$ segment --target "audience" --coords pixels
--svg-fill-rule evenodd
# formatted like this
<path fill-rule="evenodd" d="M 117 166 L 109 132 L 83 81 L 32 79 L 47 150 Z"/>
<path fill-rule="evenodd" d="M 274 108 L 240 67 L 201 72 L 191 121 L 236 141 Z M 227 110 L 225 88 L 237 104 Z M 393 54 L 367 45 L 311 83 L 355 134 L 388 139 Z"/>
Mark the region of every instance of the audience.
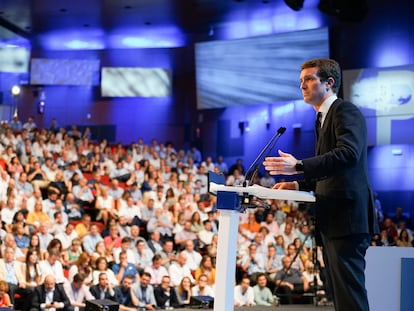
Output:
<path fill-rule="evenodd" d="M 215 272 L 219 225 L 215 205 L 215 198 L 207 194 L 207 172 L 212 170 L 225 173 L 228 184 L 236 185 L 242 183 L 245 171 L 240 158 L 229 169 L 221 155 L 216 161 L 209 155 L 204 158 L 198 149 L 178 150 L 169 142 L 164 145 L 154 139 L 147 145 L 141 137 L 127 147 L 120 144 L 112 146 L 105 140 L 98 142 L 93 141 L 89 132 L 83 133 L 74 125 L 68 132 L 54 120 L 50 129 L 38 129 L 31 117 L 22 128 L 15 117 L 13 131 L 6 122 L 0 126 L 1 143 L 0 148 L 0 233 L 1 247 L 0 272 L 7 284 L 6 289 L 12 305 L 19 292 L 18 306 L 22 311 L 38 310 L 44 306 L 68 310 L 72 308 L 62 295 L 60 303 L 48 301 L 38 294 L 54 289 L 58 291 L 64 286 L 74 307 L 82 310 L 86 299 L 101 297 L 119 302 L 121 310 L 135 311 L 138 306 L 151 310 L 189 304 L 191 296 L 203 294 L 214 296 Z M 282 257 L 293 259 L 299 250 L 291 270 L 297 268 L 301 271 L 312 264 L 312 245 L 306 220 L 295 203 L 269 200 L 269 210 L 259 209 L 241 215 L 238 237 L 238 283 L 235 292 L 235 306 L 273 305 L 272 289 L 276 286 L 275 278 L 283 274 Z M 412 247 L 413 239 L 410 216 L 398 207 L 394 214 L 382 216 L 382 233 L 373 241 L 373 245 Z M 256 182 L 269 187 L 276 181 L 270 176 L 260 176 Z M 80 301 L 70 294 L 89 287 L 92 294 L 86 292 Z M 32 307 L 25 297 L 35 291 Z M 0 295 L 0 300 L 8 304 L 6 295 Z M 317 279 L 318 288 L 323 288 L 323 280 Z M 140 306 L 143 289 L 146 303 Z M 155 293 L 159 294 L 158 301 L 150 297 Z M 253 290 L 254 302 L 250 297 Z"/>

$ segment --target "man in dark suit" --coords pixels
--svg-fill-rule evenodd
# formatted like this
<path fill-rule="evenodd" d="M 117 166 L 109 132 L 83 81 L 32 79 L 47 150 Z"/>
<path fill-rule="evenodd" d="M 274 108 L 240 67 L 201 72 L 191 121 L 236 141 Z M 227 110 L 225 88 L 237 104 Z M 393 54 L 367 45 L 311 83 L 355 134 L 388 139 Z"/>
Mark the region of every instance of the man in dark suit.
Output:
<path fill-rule="evenodd" d="M 161 284 L 154 289 L 154 294 L 157 306 L 157 308 L 164 309 L 166 309 L 170 307 L 176 308 L 180 307 L 180 305 L 175 290 L 170 284 L 171 281 L 169 276 L 163 276 L 162 279 Z"/>
<path fill-rule="evenodd" d="M 333 301 L 336 310 L 369 311 L 365 280 L 365 254 L 370 242 L 372 233 L 376 232 L 378 225 L 375 220 L 372 195 L 367 174 L 367 133 L 365 120 L 358 108 L 351 103 L 336 97 L 341 83 L 341 71 L 337 62 L 330 59 L 313 59 L 301 65 L 300 85 L 305 102 L 311 105 L 319 113 L 315 127 L 316 133 L 316 156 L 300 160 L 296 159 L 293 155 L 279 151 L 280 157 L 267 157 L 264 162 L 265 168 L 273 175 L 280 174 L 284 175 L 303 174 L 305 180 L 277 183 L 274 188 L 279 189 L 314 191 L 316 198 L 316 226 L 323 247 L 324 259 L 328 274 L 328 285 L 332 292 Z"/>
<path fill-rule="evenodd" d="M 68 311 L 72 311 L 74 310 L 70 303 L 69 299 L 66 294 L 62 286 L 56 283 L 56 278 L 52 275 L 46 275 L 45 279 L 43 284 L 36 287 L 33 294 L 31 307 L 30 311 L 39 311 L 48 310 L 53 311 L 57 310 Z"/>
<path fill-rule="evenodd" d="M 107 274 L 103 272 L 99 274 L 98 280 L 98 284 L 94 285 L 92 285 L 89 289 L 90 293 L 96 298 L 94 299 L 109 299 L 115 301 L 116 301 L 115 294 L 115 293 L 111 286 L 110 286 Z"/>

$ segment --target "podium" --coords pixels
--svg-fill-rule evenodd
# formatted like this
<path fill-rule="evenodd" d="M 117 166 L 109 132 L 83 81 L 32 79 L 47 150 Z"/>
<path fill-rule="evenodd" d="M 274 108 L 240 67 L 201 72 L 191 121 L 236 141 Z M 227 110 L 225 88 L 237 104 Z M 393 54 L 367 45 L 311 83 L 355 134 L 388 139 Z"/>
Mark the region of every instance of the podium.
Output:
<path fill-rule="evenodd" d="M 226 186 L 224 176 L 209 172 L 209 193 L 217 196 L 217 207 L 220 211 L 219 221 L 218 242 L 216 272 L 215 299 L 214 300 L 214 311 L 229 311 L 234 310 L 234 296 L 237 240 L 239 216 L 239 212 L 242 211 L 241 206 L 245 198 L 256 197 L 262 199 L 268 199 L 289 200 L 307 202 L 315 202 L 315 198 L 311 193 L 300 191 L 271 189 L 256 185 L 244 187 Z"/>

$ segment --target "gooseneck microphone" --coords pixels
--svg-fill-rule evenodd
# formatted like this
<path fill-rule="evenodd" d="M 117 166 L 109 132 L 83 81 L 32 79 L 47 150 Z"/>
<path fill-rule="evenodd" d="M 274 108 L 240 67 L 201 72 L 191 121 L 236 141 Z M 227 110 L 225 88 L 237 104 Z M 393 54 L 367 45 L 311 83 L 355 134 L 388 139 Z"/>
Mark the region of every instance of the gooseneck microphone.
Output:
<path fill-rule="evenodd" d="M 262 162 L 263 162 L 265 157 L 269 156 L 270 152 L 271 152 L 281 136 L 286 131 L 286 127 L 280 127 L 277 131 L 271 138 L 267 144 L 266 144 L 257 157 L 252 163 L 247 170 L 245 175 L 245 179 L 242 186 L 247 187 L 253 181 L 257 174 L 260 168 L 260 165 L 258 165 L 259 161 L 263 158 Z M 267 150 L 266 156 L 265 154 L 264 158 L 263 155 Z M 255 170 L 252 172 L 253 168 Z"/>
<path fill-rule="evenodd" d="M 256 158 L 249 167 L 245 175 L 245 179 L 243 183 L 243 187 L 248 187 L 250 183 L 252 183 L 260 168 L 261 164 L 264 160 L 271 152 L 281 136 L 286 131 L 286 127 L 280 127 L 277 132 L 273 135 L 269 141 L 264 147 Z M 247 192 L 244 192 L 241 199 L 241 211 L 246 211 L 246 209 L 251 208 L 260 207 L 269 208 L 268 204 L 264 201 L 258 198 L 255 198 Z M 263 158 L 263 154 L 267 153 Z M 261 162 L 259 166 L 259 161 Z"/>

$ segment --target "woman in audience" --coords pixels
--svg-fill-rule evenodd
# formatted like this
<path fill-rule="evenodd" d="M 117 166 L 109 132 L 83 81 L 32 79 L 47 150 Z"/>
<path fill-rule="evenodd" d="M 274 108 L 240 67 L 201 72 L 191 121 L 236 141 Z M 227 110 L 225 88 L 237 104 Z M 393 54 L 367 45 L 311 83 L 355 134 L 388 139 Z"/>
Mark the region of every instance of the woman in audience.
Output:
<path fill-rule="evenodd" d="M 66 252 L 65 251 L 63 255 L 64 257 L 64 263 L 65 261 L 67 267 L 70 268 L 78 259 L 82 252 L 82 248 L 80 239 L 76 238 L 74 240 L 73 238 L 71 245 Z"/>
<path fill-rule="evenodd" d="M 43 254 L 40 249 L 40 240 L 38 235 L 34 234 L 32 234 L 29 239 L 30 239 L 28 249 L 34 249 L 37 253 L 39 257 L 40 258 L 42 259 L 43 258 Z"/>
<path fill-rule="evenodd" d="M 115 201 L 113 197 L 108 194 L 108 187 L 106 186 L 101 186 L 100 188 L 99 186 L 100 192 L 96 199 L 95 208 L 100 211 L 99 212 L 96 218 L 98 220 L 102 219 L 105 226 L 106 227 L 110 218 L 117 218 L 117 211 L 115 208 Z"/>
<path fill-rule="evenodd" d="M 216 261 L 218 244 L 218 234 L 214 234 L 212 238 L 211 244 L 208 245 L 207 248 L 208 255 L 212 258 L 213 265 L 216 265 Z"/>
<path fill-rule="evenodd" d="M 50 218 L 47 213 L 43 211 L 43 204 L 41 200 L 37 200 L 39 201 L 36 201 L 34 206 L 34 210 L 28 213 L 26 221 L 28 225 L 29 225 L 35 230 L 37 230 L 40 226 L 42 224 L 47 223 L 45 224 L 50 224 L 52 223 Z"/>
<path fill-rule="evenodd" d="M 192 214 L 191 219 L 191 231 L 197 234 L 202 230 L 204 229 L 204 228 L 203 224 L 201 220 L 200 213 L 197 211 L 196 211 Z"/>
<path fill-rule="evenodd" d="M 192 287 L 191 281 L 189 277 L 183 277 L 179 285 L 175 288 L 179 302 L 183 305 L 189 305 L 192 294 L 191 286 Z"/>
<path fill-rule="evenodd" d="M 22 224 L 22 225 L 24 229 L 24 234 L 28 236 L 30 235 L 30 232 L 29 227 L 26 223 L 26 219 L 24 214 L 23 211 L 19 210 L 20 211 L 17 211 L 13 217 L 13 224 Z"/>
<path fill-rule="evenodd" d="M 402 229 L 400 233 L 396 242 L 397 246 L 402 247 L 412 247 L 412 245 L 409 239 L 409 237 L 407 229 Z"/>
<path fill-rule="evenodd" d="M 36 249 L 32 248 L 27 251 L 26 257 L 25 264 L 22 265 L 22 274 L 24 275 L 25 279 L 25 287 L 33 289 L 37 286 L 42 284 L 42 277 L 39 265 L 39 256 L 40 254 Z"/>
<path fill-rule="evenodd" d="M 96 267 L 93 271 L 92 276 L 92 282 L 94 285 L 98 284 L 99 280 L 99 275 L 103 272 L 105 272 L 108 278 L 108 280 L 109 284 L 113 287 L 119 285 L 119 283 L 115 276 L 114 272 L 108 267 L 108 262 L 106 258 L 104 257 L 98 257 L 96 261 Z"/>
<path fill-rule="evenodd" d="M 96 266 L 96 262 L 99 257 L 103 257 L 106 258 L 107 262 L 110 263 L 110 264 L 114 262 L 114 258 L 112 252 L 107 249 L 104 243 L 104 241 L 101 241 L 96 244 L 95 250 L 91 257 L 93 267 L 94 266 Z"/>
<path fill-rule="evenodd" d="M 71 283 L 73 280 L 74 275 L 78 273 L 82 275 L 84 277 L 84 281 L 85 285 L 89 285 L 88 286 L 92 284 L 92 274 L 91 261 L 90 257 L 87 252 L 82 252 L 77 261 L 70 267 L 69 272 L 69 276 L 68 278 Z"/>
<path fill-rule="evenodd" d="M 199 279 L 201 275 L 205 275 L 208 279 L 208 280 L 207 284 L 212 287 L 214 287 L 215 283 L 215 272 L 216 272 L 212 259 L 209 255 L 204 255 L 201 260 L 200 265 L 195 271 L 194 275 L 195 279 Z"/>

